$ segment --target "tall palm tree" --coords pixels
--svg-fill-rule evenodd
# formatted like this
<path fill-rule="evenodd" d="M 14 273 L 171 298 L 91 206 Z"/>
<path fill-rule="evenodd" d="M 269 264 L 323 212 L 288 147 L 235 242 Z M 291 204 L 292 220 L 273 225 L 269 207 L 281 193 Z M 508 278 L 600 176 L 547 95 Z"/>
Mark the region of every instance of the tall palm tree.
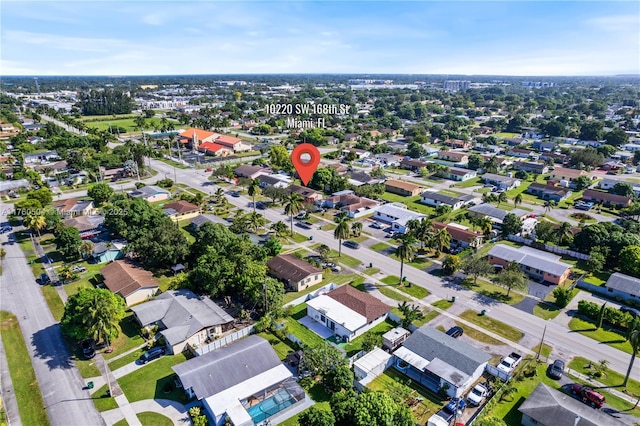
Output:
<path fill-rule="evenodd" d="M 252 201 L 253 205 L 254 213 L 256 212 L 256 208 L 255 197 L 260 194 L 260 188 L 259 186 L 260 182 L 257 178 L 255 179 L 251 179 L 248 185 L 248 195 L 252 197 Z"/>
<path fill-rule="evenodd" d="M 218 188 L 214 194 L 215 203 L 218 204 L 220 204 L 222 199 L 225 198 L 225 192 L 222 188 Z"/>
<path fill-rule="evenodd" d="M 493 222 L 489 217 L 485 216 L 479 220 L 478 224 L 481 231 L 484 235 L 488 235 L 491 231 L 493 228 Z"/>
<path fill-rule="evenodd" d="M 556 230 L 556 235 L 558 242 L 558 244 L 562 244 L 566 239 L 570 238 L 572 234 L 571 231 L 571 227 L 570 223 L 566 222 L 563 222 Z"/>
<path fill-rule="evenodd" d="M 28 228 L 32 230 L 37 232 L 39 237 L 41 237 L 40 232 L 46 225 L 46 220 L 44 216 L 40 215 L 30 215 L 24 218 L 24 225 Z"/>
<path fill-rule="evenodd" d="M 514 206 L 515 207 L 516 207 L 522 203 L 522 201 L 523 197 L 521 193 L 517 193 L 513 200 Z"/>
<path fill-rule="evenodd" d="M 265 225 L 265 221 L 264 217 L 256 212 L 255 212 L 248 214 L 248 225 L 249 229 L 256 233 L 259 229 Z"/>
<path fill-rule="evenodd" d="M 501 203 L 506 202 L 507 202 L 508 198 L 507 197 L 506 192 L 502 192 L 498 195 L 497 200 L 497 206 L 499 207 Z"/>
<path fill-rule="evenodd" d="M 629 341 L 632 347 L 632 353 L 628 369 L 624 380 L 622 384 L 623 387 L 626 387 L 629 377 L 630 376 L 637 353 L 640 352 L 640 328 L 635 328 L 630 332 L 629 336 Z"/>
<path fill-rule="evenodd" d="M 287 197 L 284 209 L 285 214 L 289 215 L 291 220 L 291 236 L 295 235 L 294 234 L 293 227 L 293 216 L 301 211 L 303 200 L 302 196 L 297 193 L 293 192 Z"/>
<path fill-rule="evenodd" d="M 96 296 L 90 301 L 89 309 L 88 328 L 89 334 L 97 341 L 95 342 L 105 341 L 109 351 L 110 348 L 110 337 L 116 335 L 117 336 L 119 324 L 112 319 L 118 317 L 112 313 L 118 308 L 111 303 L 110 304 L 108 299 Z"/>
<path fill-rule="evenodd" d="M 432 238 L 431 247 L 435 249 L 438 256 L 444 249 L 449 248 L 451 241 L 451 236 L 446 228 L 442 228 L 435 233 Z"/>
<path fill-rule="evenodd" d="M 421 246 L 421 250 L 424 250 L 424 246 L 430 239 L 433 233 L 433 229 L 432 222 L 426 219 L 421 220 L 414 220 L 406 222 L 410 232 L 416 240 L 420 242 Z"/>
<path fill-rule="evenodd" d="M 276 234 L 279 237 L 283 235 L 287 229 L 286 225 L 283 221 L 279 221 L 271 225 L 271 228 Z"/>
<path fill-rule="evenodd" d="M 351 233 L 352 233 L 354 237 L 358 237 L 361 234 L 363 226 L 362 222 L 356 221 L 351 226 Z"/>
<path fill-rule="evenodd" d="M 349 224 L 349 218 L 345 215 L 341 215 L 337 220 L 337 226 L 334 231 L 334 239 L 337 239 L 339 242 L 339 253 L 338 257 L 342 256 L 341 255 L 342 240 L 350 238 L 351 232 Z"/>
<path fill-rule="evenodd" d="M 86 240 L 87 241 L 83 241 L 79 248 L 79 252 L 84 259 L 88 259 L 93 253 L 94 247 L 94 243 L 90 241 Z"/>
<path fill-rule="evenodd" d="M 400 237 L 400 243 L 396 249 L 395 254 L 399 258 L 401 263 L 400 270 L 400 280 L 399 284 L 402 283 L 403 271 L 405 261 L 410 262 L 415 256 L 414 243 L 416 242 L 416 238 L 410 233 L 407 233 Z"/>

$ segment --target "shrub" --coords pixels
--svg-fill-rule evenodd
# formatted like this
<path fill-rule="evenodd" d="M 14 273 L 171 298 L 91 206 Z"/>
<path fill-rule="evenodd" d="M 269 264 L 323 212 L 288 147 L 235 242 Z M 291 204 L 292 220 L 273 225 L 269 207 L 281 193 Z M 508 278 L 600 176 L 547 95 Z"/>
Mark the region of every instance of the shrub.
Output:
<path fill-rule="evenodd" d="M 555 302 L 558 307 L 563 308 L 567 306 L 572 298 L 573 293 L 571 289 L 560 287 L 556 287 L 553 291 L 553 295 L 556 299 Z"/>

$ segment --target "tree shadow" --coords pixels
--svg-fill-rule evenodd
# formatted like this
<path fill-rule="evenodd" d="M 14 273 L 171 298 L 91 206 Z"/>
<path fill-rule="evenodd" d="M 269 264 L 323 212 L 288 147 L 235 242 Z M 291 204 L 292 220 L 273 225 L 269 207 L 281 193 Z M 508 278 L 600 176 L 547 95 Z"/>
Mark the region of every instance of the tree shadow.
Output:
<path fill-rule="evenodd" d="M 55 324 L 38 331 L 32 335 L 31 343 L 34 349 L 34 357 L 46 360 L 46 363 L 50 370 L 59 369 L 68 369 L 73 368 L 73 359 L 71 354 L 68 349 L 63 337 L 59 324 Z"/>
<path fill-rule="evenodd" d="M 522 420 L 522 413 L 518 409 L 524 402 L 526 398 L 521 396 L 518 400 L 506 414 L 503 419 L 506 424 L 511 425 L 517 425 L 521 424 Z"/>
<path fill-rule="evenodd" d="M 483 306 L 488 306 L 488 307 L 497 305 L 500 302 L 491 297 L 488 296 L 484 294 L 477 293 L 473 296 L 473 300 Z"/>

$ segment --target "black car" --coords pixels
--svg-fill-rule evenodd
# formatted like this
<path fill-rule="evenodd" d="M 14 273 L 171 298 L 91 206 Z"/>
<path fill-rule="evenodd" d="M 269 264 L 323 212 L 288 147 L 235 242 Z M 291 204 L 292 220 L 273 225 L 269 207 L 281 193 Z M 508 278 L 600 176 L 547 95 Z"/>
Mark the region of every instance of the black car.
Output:
<path fill-rule="evenodd" d="M 240 197 L 240 195 L 237 191 L 233 191 L 229 193 L 231 194 L 230 195 L 233 197 Z"/>
<path fill-rule="evenodd" d="M 42 284 L 46 284 L 50 282 L 50 278 L 49 278 L 48 274 L 44 273 L 42 273 L 40 277 L 40 281 Z"/>
<path fill-rule="evenodd" d="M 346 241 L 342 243 L 347 247 L 354 249 L 358 249 L 360 248 L 360 244 L 354 241 Z"/>
<path fill-rule="evenodd" d="M 257 202 L 256 204 L 256 208 L 260 210 L 265 210 L 266 208 L 266 206 L 264 202 Z"/>
<path fill-rule="evenodd" d="M 564 372 L 565 366 L 565 362 L 561 360 L 557 359 L 549 367 L 548 373 L 549 377 L 558 380 L 562 377 Z"/>
<path fill-rule="evenodd" d="M 95 351 L 94 346 L 91 340 L 90 339 L 86 339 L 82 341 L 80 345 L 82 350 L 83 355 L 86 359 L 90 359 L 94 357 L 95 355 Z"/>
<path fill-rule="evenodd" d="M 447 331 L 446 334 L 454 338 L 457 338 L 463 335 L 463 331 L 462 327 L 458 326 L 454 326 Z"/>
<path fill-rule="evenodd" d="M 295 225 L 304 229 L 312 229 L 312 224 L 309 222 L 308 222 L 299 221 L 295 223 Z"/>
<path fill-rule="evenodd" d="M 146 351 L 139 359 L 140 364 L 144 364 L 148 362 L 161 357 L 165 353 L 165 349 L 161 347 L 156 347 Z"/>
<path fill-rule="evenodd" d="M 640 311 L 637 309 L 632 308 L 625 306 L 623 306 L 618 309 L 622 312 L 624 312 L 629 313 L 632 317 L 637 318 L 635 317 L 640 317 Z"/>

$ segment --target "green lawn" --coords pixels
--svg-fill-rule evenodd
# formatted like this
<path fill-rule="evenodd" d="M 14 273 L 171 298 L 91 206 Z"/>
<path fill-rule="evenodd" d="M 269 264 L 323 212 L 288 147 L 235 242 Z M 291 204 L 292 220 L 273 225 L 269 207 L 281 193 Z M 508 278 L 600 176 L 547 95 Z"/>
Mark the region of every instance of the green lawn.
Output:
<path fill-rule="evenodd" d="M 467 277 L 463 282 L 464 286 L 482 295 L 507 304 L 512 305 L 519 303 L 524 300 L 525 296 L 512 290 L 508 296 L 506 297 L 507 289 L 496 285 L 486 280 L 479 278 L 474 286 L 472 277 Z"/>
<path fill-rule="evenodd" d="M 470 179 L 466 181 L 457 183 L 456 182 L 455 187 L 462 188 L 469 188 L 474 186 L 483 185 L 482 180 L 480 177 L 475 177 L 477 178 Z"/>
<path fill-rule="evenodd" d="M 9 312 L 0 311 L 0 327 L 2 342 L 5 349 L 7 366 L 9 371 L 21 421 L 26 425 L 50 425 L 38 383 L 17 318 Z"/>
<path fill-rule="evenodd" d="M 412 197 L 405 197 L 387 192 L 385 192 L 379 197 L 385 200 L 391 202 L 398 202 L 406 205 L 410 210 L 425 214 L 426 215 L 431 216 L 435 214 L 435 210 L 433 207 L 420 203 L 421 196 L 419 195 Z"/>
<path fill-rule="evenodd" d="M 603 326 L 604 327 L 596 331 L 596 327 L 595 323 L 580 318 L 574 317 L 569 321 L 569 327 L 572 331 L 577 332 L 600 342 L 600 343 L 609 345 L 630 354 L 632 353 L 632 349 L 630 343 L 626 341 L 624 336 Z"/>
<path fill-rule="evenodd" d="M 258 334 L 269 342 L 274 350 L 277 354 L 280 360 L 284 360 L 290 353 L 295 352 L 295 349 L 288 344 L 288 339 L 285 341 L 280 340 L 277 336 L 269 332 L 263 332 Z"/>
<path fill-rule="evenodd" d="M 377 286 L 378 290 L 384 295 L 394 300 L 402 302 L 403 301 L 411 302 L 412 300 L 409 298 L 401 294 L 389 287 L 385 286 Z"/>
<path fill-rule="evenodd" d="M 396 276 L 391 275 L 391 276 L 384 277 L 381 281 L 386 284 L 391 285 L 395 288 L 412 296 L 419 299 L 426 297 L 430 294 L 425 288 L 409 283 L 405 283 L 402 285 L 398 285 L 400 278 Z"/>
<path fill-rule="evenodd" d="M 348 267 L 354 268 L 360 265 L 362 262 L 356 258 L 348 255 L 344 253 L 344 249 L 343 248 L 342 253 L 338 258 L 338 251 L 331 249 L 330 253 L 329 253 L 328 257 L 335 262 L 340 263 Z M 315 244 L 310 247 L 311 250 L 317 250 L 321 244 Z"/>
<path fill-rule="evenodd" d="M 140 327 L 133 313 L 129 313 L 126 317 L 121 320 L 120 327 L 122 331 L 117 339 L 110 343 L 114 352 L 103 354 L 106 360 L 114 357 L 138 346 L 144 343 L 144 340 L 140 334 Z"/>
<path fill-rule="evenodd" d="M 460 317 L 479 326 L 484 328 L 509 340 L 516 342 L 520 341 L 524 335 L 521 331 L 511 326 L 487 316 L 481 316 L 473 310 L 467 310 L 460 315 Z"/>
<path fill-rule="evenodd" d="M 540 344 L 537 344 L 536 346 L 531 349 L 537 354 L 540 349 L 540 355 L 545 358 L 549 357 L 552 351 L 552 347 L 546 344 L 542 344 L 542 348 L 540 348 Z"/>
<path fill-rule="evenodd" d="M 385 252 L 390 249 L 391 249 L 395 248 L 391 245 L 383 242 L 379 242 L 369 247 L 370 249 L 380 253 Z"/>
<path fill-rule="evenodd" d="M 600 286 L 605 284 L 609 278 L 611 274 L 611 272 L 602 272 L 598 273 L 593 273 L 591 274 L 587 277 L 583 279 L 583 281 L 595 285 Z"/>
<path fill-rule="evenodd" d="M 107 397 L 108 387 L 106 383 L 105 385 L 98 389 L 91 397 L 98 412 L 107 411 L 113 409 L 118 408 L 118 404 L 113 397 Z"/>
<path fill-rule="evenodd" d="M 115 127 L 121 127 L 125 129 L 127 133 L 139 132 L 141 131 L 135 127 L 134 118 L 119 118 L 121 119 L 106 118 L 105 120 L 95 121 L 85 121 L 86 127 L 95 128 L 99 130 L 108 130 L 110 126 Z M 154 129 L 154 125 L 160 128 L 161 126 L 159 118 L 152 118 L 150 119 L 146 119 L 147 125 L 145 128 L 145 132 L 149 132 Z"/>
<path fill-rule="evenodd" d="M 376 267 L 372 267 L 370 268 L 366 268 L 363 272 L 367 275 L 371 276 L 376 274 L 376 273 L 380 272 L 380 269 Z"/>
<path fill-rule="evenodd" d="M 473 339 L 480 342 L 492 345 L 503 345 L 503 342 L 492 337 L 484 333 L 473 328 L 467 327 L 466 325 L 456 321 L 455 324 L 463 328 L 464 330 L 464 334 Z M 445 332 L 444 327 L 441 331 Z"/>
<path fill-rule="evenodd" d="M 364 341 L 365 335 L 372 334 L 380 336 L 397 326 L 391 320 L 386 320 L 359 336 L 353 340 L 347 343 L 344 349 L 347 351 L 347 356 L 353 356 L 362 349 L 362 342 Z"/>
<path fill-rule="evenodd" d="M 568 367 L 575 371 L 576 371 L 585 375 L 592 376 L 598 363 L 598 360 L 592 360 L 593 368 L 588 368 L 591 361 L 582 357 L 576 357 L 569 363 Z M 620 387 L 624 379 L 624 375 L 610 369 L 607 369 L 606 373 L 598 377 L 593 377 L 599 382 L 607 386 L 616 387 Z M 633 379 L 629 379 L 626 390 L 632 394 L 636 395 L 640 395 L 640 382 Z M 617 389 L 622 391 L 622 388 Z"/>
<path fill-rule="evenodd" d="M 152 412 L 142 412 L 136 414 L 140 422 L 143 426 L 173 426 L 173 421 L 169 418 L 165 416 L 158 413 Z"/>
<path fill-rule="evenodd" d="M 122 419 L 113 424 L 113 426 L 129 426 L 129 424 L 126 419 Z"/>
<path fill-rule="evenodd" d="M 423 386 L 411 379 L 407 377 L 394 368 L 390 368 L 366 386 L 373 391 L 380 391 L 390 395 L 402 402 L 411 397 L 423 400 L 411 408 L 413 414 L 418 425 L 426 424 L 427 420 L 434 414 L 441 409 L 446 401 L 436 394 L 428 390 Z"/>
<path fill-rule="evenodd" d="M 533 314 L 536 316 L 547 320 L 556 318 L 563 310 L 554 305 L 540 302 L 534 307 Z"/>
<path fill-rule="evenodd" d="M 57 291 L 53 286 L 49 285 L 41 286 L 41 290 L 48 306 L 53 316 L 56 321 L 60 321 L 64 313 L 64 304 L 61 299 Z"/>
<path fill-rule="evenodd" d="M 108 363 L 110 369 L 113 371 L 126 365 L 136 361 L 146 350 L 146 346 L 142 348 L 135 351 L 131 353 Z"/>
<path fill-rule="evenodd" d="M 175 376 L 171 367 L 183 362 L 187 359 L 184 353 L 171 356 L 164 356 L 121 378 L 118 381 L 128 400 L 131 402 L 147 399 L 168 399 L 184 403 L 186 399 L 185 393 L 180 389 L 176 389 L 174 382 Z"/>
<path fill-rule="evenodd" d="M 324 339 L 297 321 L 297 319 L 302 318 L 306 313 L 306 305 L 304 304 L 299 305 L 297 310 L 289 317 L 285 318 L 282 322 L 284 322 L 286 327 L 287 333 L 293 334 L 297 338 L 307 345 L 314 346 L 322 343 Z"/>

